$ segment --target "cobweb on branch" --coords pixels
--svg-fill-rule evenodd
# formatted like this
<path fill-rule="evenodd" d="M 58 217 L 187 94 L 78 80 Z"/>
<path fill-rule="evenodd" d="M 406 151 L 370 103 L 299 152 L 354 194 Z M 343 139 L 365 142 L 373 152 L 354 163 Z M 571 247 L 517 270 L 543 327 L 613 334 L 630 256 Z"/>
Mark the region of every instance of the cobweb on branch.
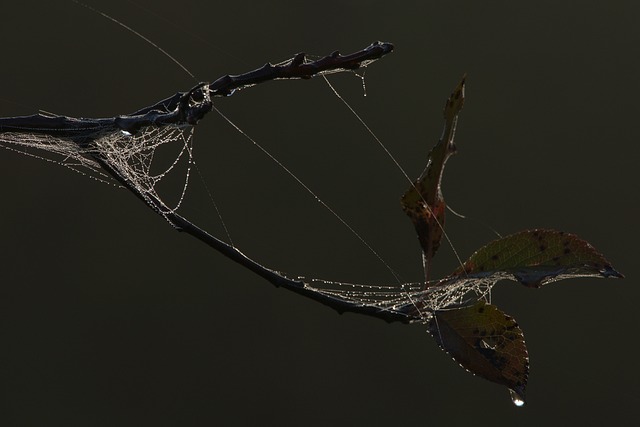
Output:
<path fill-rule="evenodd" d="M 161 213 L 169 213 L 179 209 L 184 199 L 188 187 L 191 168 L 194 163 L 192 145 L 194 128 L 174 125 L 167 125 L 159 127 L 145 127 L 134 135 L 121 131 L 95 139 L 94 143 L 99 155 L 103 159 L 112 167 L 119 172 L 120 176 L 132 186 L 148 202 L 153 198 L 161 204 Z M 186 160 L 182 189 L 177 202 L 173 206 L 169 206 L 161 197 L 156 186 L 184 160 Z M 177 142 L 179 151 L 171 163 L 157 171 L 156 153 L 159 148 Z"/>
<path fill-rule="evenodd" d="M 113 183 L 113 180 L 108 175 L 101 171 L 98 163 L 90 157 L 90 148 L 83 149 L 72 140 L 67 138 L 58 138 L 47 134 L 33 133 L 28 132 L 28 128 L 20 132 L 7 132 L 0 134 L 0 147 L 12 151 L 31 157 L 60 165 L 79 173 L 105 183 Z M 51 157 L 46 157 L 48 153 Z"/>
<path fill-rule="evenodd" d="M 472 301 L 480 299 L 490 300 L 491 288 L 501 279 L 506 277 L 493 276 L 484 278 L 447 278 L 431 283 L 426 290 L 424 282 L 407 283 L 399 285 L 372 285 L 340 282 L 318 279 L 307 280 L 305 288 L 314 292 L 345 302 L 361 307 L 371 307 L 382 311 L 408 317 L 410 323 L 428 323 L 435 311 L 467 305 Z"/>
<path fill-rule="evenodd" d="M 134 134 L 107 126 L 97 126 L 93 128 L 74 129 L 72 135 L 58 137 L 42 133 L 42 128 L 31 132 L 27 129 L 22 129 L 18 132 L 4 132 L 0 134 L 0 147 L 64 166 L 74 171 L 102 182 L 118 185 L 116 181 L 102 170 L 100 161 L 107 164 L 121 176 L 148 204 L 158 206 L 161 214 L 177 211 L 182 204 L 188 187 L 193 158 L 192 144 L 193 138 L 193 127 L 188 126 L 170 125 L 144 127 Z M 165 202 L 157 190 L 158 184 L 172 172 L 182 174 L 183 185 L 177 201 L 172 205 Z M 158 160 L 157 152 L 159 148 L 169 144 L 176 145 L 177 153 L 168 163 Z M 185 167 L 178 168 L 179 164 Z"/>
<path fill-rule="evenodd" d="M 167 215 L 176 211 L 183 202 L 188 186 L 191 168 L 195 163 L 193 155 L 193 127 L 187 125 L 166 124 L 142 127 L 134 135 L 113 126 L 100 126 L 62 131 L 65 136 L 54 136 L 41 133 L 42 129 L 22 129 L 18 132 L 0 132 L 0 147 L 50 161 L 105 182 L 115 182 L 102 168 L 106 165 L 142 198 L 162 215 Z M 365 307 L 406 317 L 408 321 L 425 323 L 430 320 L 434 311 L 465 304 L 472 299 L 487 298 L 491 288 L 497 281 L 495 277 L 483 279 L 476 278 L 468 279 L 458 277 L 434 282 L 426 289 L 424 283 L 400 283 L 389 285 L 370 285 L 315 279 L 301 278 L 307 291 L 356 307 Z M 177 203 L 170 205 L 164 201 L 157 188 L 159 183 L 173 172 L 177 174 L 179 170 L 183 172 L 183 183 Z M 166 146 L 173 146 L 173 155 L 168 162 L 164 156 L 158 156 L 158 150 Z"/>

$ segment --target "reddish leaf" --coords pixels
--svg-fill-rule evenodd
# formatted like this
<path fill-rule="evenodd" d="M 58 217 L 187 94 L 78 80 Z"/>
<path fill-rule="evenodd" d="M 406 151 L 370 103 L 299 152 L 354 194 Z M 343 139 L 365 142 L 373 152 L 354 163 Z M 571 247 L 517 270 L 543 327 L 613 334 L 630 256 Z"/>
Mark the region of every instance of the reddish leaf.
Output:
<path fill-rule="evenodd" d="M 520 406 L 524 403 L 524 397 L 529 367 L 529 361 L 523 333 L 513 318 L 500 311 L 496 306 L 488 304 L 479 300 L 475 305 L 456 309 L 436 311 L 429 325 L 429 331 L 436 340 L 439 346 L 464 368 L 474 374 L 488 380 L 508 387 L 511 391 L 513 402 Z"/>
<path fill-rule="evenodd" d="M 454 142 L 455 131 L 458 115 L 464 105 L 464 97 L 465 77 L 461 81 L 447 100 L 444 109 L 445 126 L 442 137 L 429 153 L 425 170 L 417 180 L 406 192 L 401 199 L 403 209 L 410 218 L 414 225 L 423 251 L 426 278 L 428 282 L 428 268 L 432 259 L 439 247 L 442 239 L 446 207 L 441 190 L 441 179 L 445 164 L 449 157 L 457 151 Z"/>

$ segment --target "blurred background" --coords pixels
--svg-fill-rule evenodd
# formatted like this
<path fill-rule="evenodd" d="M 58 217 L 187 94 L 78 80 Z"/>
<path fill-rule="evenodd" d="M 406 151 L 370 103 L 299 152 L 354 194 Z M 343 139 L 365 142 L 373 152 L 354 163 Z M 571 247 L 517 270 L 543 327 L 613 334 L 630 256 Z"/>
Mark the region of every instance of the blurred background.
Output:
<path fill-rule="evenodd" d="M 535 291 L 509 282 L 494 287 L 493 302 L 518 320 L 526 335 L 531 364 L 526 407 L 514 408 L 506 389 L 466 373 L 435 345 L 423 326 L 400 325 L 351 314 L 340 316 L 328 308 L 273 286 L 188 236 L 178 233 L 127 191 L 99 183 L 54 164 L 0 150 L 1 235 L 0 310 L 0 417 L 2 425 L 314 425 L 478 424 L 485 420 L 493 425 L 623 424 L 639 404 L 635 310 L 639 294 L 633 267 L 640 214 L 636 112 L 640 6 L 633 2 L 581 2 L 579 6 L 554 2 L 310 2 L 86 1 L 90 5 L 133 28 L 172 54 L 200 80 L 212 81 L 227 73 L 236 74 L 304 52 L 315 55 L 359 50 L 377 39 L 394 43 L 395 51 L 365 71 L 366 97 L 361 79 L 349 73 L 328 77 L 414 179 L 424 168 L 428 151 L 441 134 L 443 103 L 464 72 L 468 74 L 467 99 L 455 138 L 460 153 L 449 161 L 442 186 L 448 204 L 469 219 L 448 216 L 447 231 L 461 259 L 494 238 L 491 227 L 503 234 L 542 226 L 577 233 L 600 250 L 627 277 L 624 281 L 585 279 L 560 282 Z M 411 224 L 398 203 L 409 183 L 363 127 L 320 78 L 309 81 L 270 82 L 215 102 L 219 109 L 288 167 L 338 213 L 408 282 L 421 279 L 420 250 Z M 128 113 L 192 86 L 196 81 L 149 44 L 97 13 L 72 2 L 21 2 L 3 6 L 0 115 L 33 114 L 40 109 L 69 116 L 100 117 Z M 194 149 L 201 176 L 193 173 L 183 213 L 217 236 L 225 235 L 207 191 L 219 207 L 234 243 L 246 254 L 272 268 L 307 277 L 378 284 L 394 283 L 387 269 L 352 234 L 251 143 L 213 111 L 196 129 Z M 443 247 L 434 261 L 434 277 L 445 275 L 458 265 L 451 247 Z M 180 193 L 170 182 L 163 188 L 170 200 Z"/>

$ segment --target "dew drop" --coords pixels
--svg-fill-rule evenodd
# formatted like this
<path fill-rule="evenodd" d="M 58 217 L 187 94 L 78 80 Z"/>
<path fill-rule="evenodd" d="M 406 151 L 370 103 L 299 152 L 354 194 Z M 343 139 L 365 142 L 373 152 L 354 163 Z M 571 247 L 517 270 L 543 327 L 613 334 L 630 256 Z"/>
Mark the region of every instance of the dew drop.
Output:
<path fill-rule="evenodd" d="M 525 402 L 522 396 L 513 390 L 509 389 L 512 401 L 515 406 L 520 407 L 524 406 Z"/>
<path fill-rule="evenodd" d="M 366 70 L 361 74 L 354 73 L 355 75 L 361 79 L 363 92 L 363 96 L 366 97 L 367 95 L 367 91 L 365 78 L 365 74 Z"/>

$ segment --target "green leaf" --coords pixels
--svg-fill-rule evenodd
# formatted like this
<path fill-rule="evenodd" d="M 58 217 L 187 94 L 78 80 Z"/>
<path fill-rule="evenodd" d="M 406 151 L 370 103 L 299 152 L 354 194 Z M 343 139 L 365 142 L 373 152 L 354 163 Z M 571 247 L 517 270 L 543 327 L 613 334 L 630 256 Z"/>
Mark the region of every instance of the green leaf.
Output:
<path fill-rule="evenodd" d="M 513 400 L 519 407 L 523 404 L 529 369 L 529 361 L 523 333 L 513 318 L 500 311 L 496 306 L 479 301 L 474 305 L 456 309 L 436 311 L 429 325 L 429 331 L 440 347 L 469 372 L 493 382 L 506 386 L 511 390 Z"/>
<path fill-rule="evenodd" d="M 576 277 L 625 277 L 612 267 L 608 260 L 586 241 L 573 234 L 552 230 L 537 229 L 519 232 L 492 242 L 477 251 L 459 268 L 446 279 L 458 277 L 486 277 L 499 273 L 505 273 L 506 277 L 517 281 L 529 287 L 538 287 L 557 280 Z"/>
<path fill-rule="evenodd" d="M 449 157 L 457 151 L 454 142 L 455 132 L 458 116 L 464 104 L 464 96 L 465 78 L 464 76 L 446 102 L 443 113 L 445 121 L 443 133 L 441 138 L 428 154 L 427 165 L 424 171 L 405 193 L 401 200 L 402 207 L 413 223 L 422 249 L 425 262 L 425 275 L 428 283 L 428 268 L 432 259 L 439 247 L 443 235 L 446 205 L 441 192 L 441 180 L 445 164 Z"/>

